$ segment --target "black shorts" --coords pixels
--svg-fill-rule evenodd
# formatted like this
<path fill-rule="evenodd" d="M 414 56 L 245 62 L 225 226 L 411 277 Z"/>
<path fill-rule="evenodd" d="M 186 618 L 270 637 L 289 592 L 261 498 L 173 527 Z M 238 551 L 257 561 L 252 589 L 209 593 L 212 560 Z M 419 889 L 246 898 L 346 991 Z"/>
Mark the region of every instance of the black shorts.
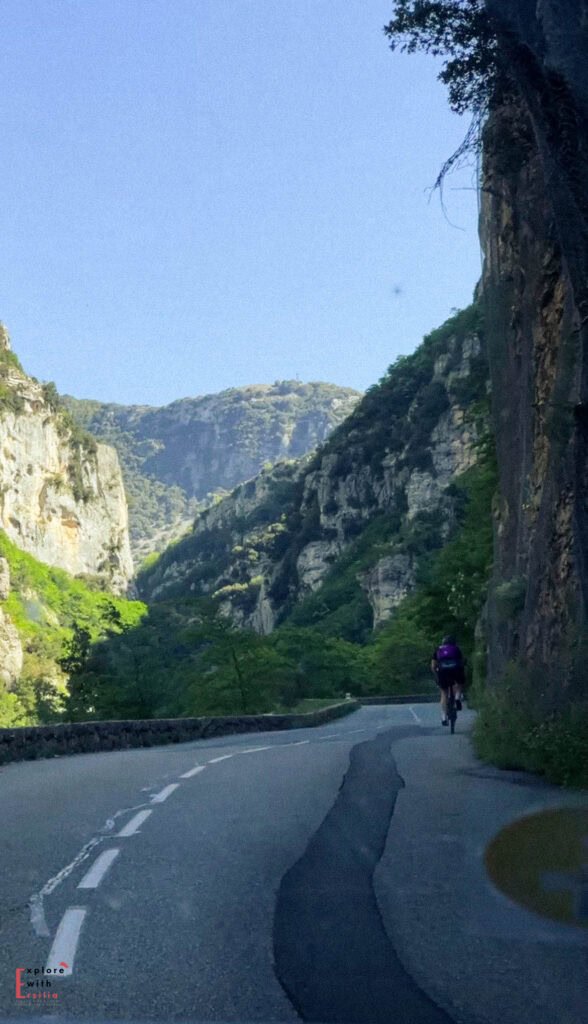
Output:
<path fill-rule="evenodd" d="M 441 689 L 446 690 L 454 685 L 463 686 L 464 674 L 463 668 L 440 669 L 437 670 L 436 678 L 437 684 Z"/>

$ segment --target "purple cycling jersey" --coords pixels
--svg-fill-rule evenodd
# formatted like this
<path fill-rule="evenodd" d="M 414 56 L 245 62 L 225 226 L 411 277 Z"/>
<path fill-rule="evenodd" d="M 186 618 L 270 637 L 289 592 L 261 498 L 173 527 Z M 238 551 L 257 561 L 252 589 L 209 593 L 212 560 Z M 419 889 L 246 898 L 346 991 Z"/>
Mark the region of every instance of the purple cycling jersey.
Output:
<path fill-rule="evenodd" d="M 440 668 L 452 668 L 461 667 L 463 663 L 463 658 L 460 648 L 454 644 L 443 644 L 438 647 L 433 655 Z"/>

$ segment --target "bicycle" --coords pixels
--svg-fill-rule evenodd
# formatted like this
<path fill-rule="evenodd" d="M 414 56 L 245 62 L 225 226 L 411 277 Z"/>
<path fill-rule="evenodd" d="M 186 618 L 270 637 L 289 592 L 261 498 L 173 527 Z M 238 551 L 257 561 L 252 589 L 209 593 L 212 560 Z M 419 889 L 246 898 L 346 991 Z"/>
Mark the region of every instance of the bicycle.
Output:
<path fill-rule="evenodd" d="M 450 725 L 450 731 L 453 735 L 455 731 L 455 725 L 457 718 L 457 713 L 456 700 L 453 691 L 453 685 L 447 688 L 447 694 L 446 698 L 447 706 L 446 714 Z"/>

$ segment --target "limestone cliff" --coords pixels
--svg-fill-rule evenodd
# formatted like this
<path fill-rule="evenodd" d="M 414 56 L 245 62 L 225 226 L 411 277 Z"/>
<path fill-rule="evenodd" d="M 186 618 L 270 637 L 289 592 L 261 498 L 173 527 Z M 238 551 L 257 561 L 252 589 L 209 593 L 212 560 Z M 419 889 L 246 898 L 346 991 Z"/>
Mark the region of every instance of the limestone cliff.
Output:
<path fill-rule="evenodd" d="M 198 518 L 192 534 L 166 552 L 138 581 L 141 594 L 155 600 L 187 593 L 214 595 L 222 611 L 239 623 L 267 634 L 307 597 L 318 591 L 333 567 L 349 550 L 365 549 L 361 572 L 353 570 L 354 601 L 368 629 L 383 622 L 414 584 L 417 552 L 440 545 L 451 534 L 455 504 L 450 485 L 476 460 L 476 443 L 486 424 L 487 371 L 481 327 L 475 306 L 457 315 L 427 339 L 414 356 L 401 359 L 315 454 L 299 462 L 281 463 L 243 485 Z"/>
<path fill-rule="evenodd" d="M 98 577 L 114 592 L 125 590 L 132 573 L 126 501 L 119 463 L 115 451 L 79 431 L 60 408 L 53 386 L 40 384 L 25 374 L 11 350 L 7 331 L 2 327 L 0 337 L 0 526 L 17 546 L 44 562 L 64 569 L 72 574 Z"/>
<path fill-rule="evenodd" d="M 67 407 L 78 424 L 116 448 L 120 458 L 130 506 L 131 543 L 137 563 L 152 551 L 159 551 L 189 528 L 200 505 L 213 493 L 227 493 L 239 483 L 259 472 L 264 464 L 301 456 L 316 447 L 352 410 L 361 395 L 351 389 L 328 384 L 283 381 L 272 384 L 233 388 L 218 394 L 178 400 L 164 407 L 126 406 L 66 398 Z"/>
<path fill-rule="evenodd" d="M 588 261 L 588 41 L 588 5 L 582 2 L 536 3 L 489 0 L 487 6 L 496 18 L 499 45 L 517 88 L 516 96 L 494 111 L 486 128 L 482 223 L 482 234 L 486 257 L 483 285 L 500 481 L 496 509 L 495 568 L 486 617 L 490 679 L 499 680 L 509 662 L 519 662 L 537 678 L 536 696 L 551 706 L 586 695 L 585 664 L 588 581 Z"/>

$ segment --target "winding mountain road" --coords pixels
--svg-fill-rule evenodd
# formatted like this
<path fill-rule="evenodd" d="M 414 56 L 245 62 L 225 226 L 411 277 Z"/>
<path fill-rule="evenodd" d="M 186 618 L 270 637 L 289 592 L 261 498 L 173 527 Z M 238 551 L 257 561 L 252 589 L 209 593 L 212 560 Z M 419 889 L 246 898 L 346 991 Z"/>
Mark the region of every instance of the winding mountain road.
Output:
<path fill-rule="evenodd" d="M 9 1019 L 33 1015 L 68 1020 L 283 1022 L 301 1020 L 347 1024 L 553 1024 L 580 1024 L 588 986 L 588 932 L 541 919 L 502 898 L 485 878 L 482 856 L 486 844 L 505 823 L 539 806 L 586 803 L 585 796 L 566 794 L 514 773 L 498 773 L 474 761 L 465 732 L 473 716 L 461 714 L 455 738 L 440 728 L 436 706 L 370 706 L 320 728 L 224 738 L 156 748 L 75 756 L 6 766 L 0 773 L 3 881 L 0 893 L 0 1014 Z"/>

